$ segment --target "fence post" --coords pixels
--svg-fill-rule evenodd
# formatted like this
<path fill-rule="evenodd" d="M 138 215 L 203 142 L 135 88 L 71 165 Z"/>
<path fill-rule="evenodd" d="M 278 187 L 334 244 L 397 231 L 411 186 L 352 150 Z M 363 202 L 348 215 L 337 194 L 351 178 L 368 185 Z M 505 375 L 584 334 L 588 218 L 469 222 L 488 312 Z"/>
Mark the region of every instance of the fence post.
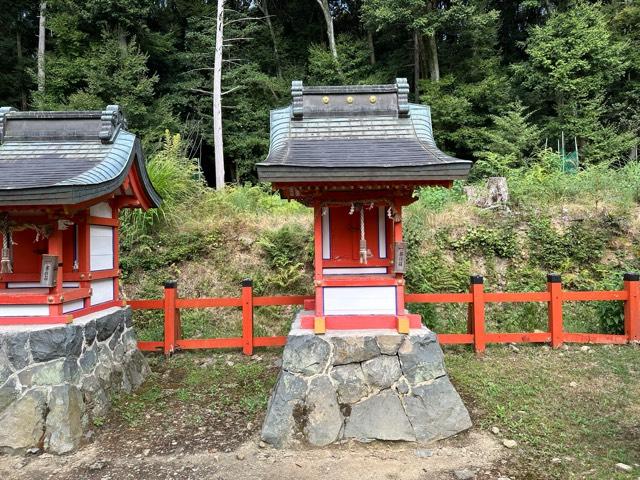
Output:
<path fill-rule="evenodd" d="M 640 275 L 637 273 L 624 273 L 624 288 L 628 295 L 624 308 L 624 332 L 629 342 L 640 341 L 640 297 Z"/>
<path fill-rule="evenodd" d="M 173 280 L 164 283 L 164 353 L 166 357 L 175 351 L 176 341 L 176 328 L 177 312 L 176 308 L 177 286 L 177 281 Z"/>
<path fill-rule="evenodd" d="M 563 322 L 562 293 L 561 276 L 557 274 L 547 274 L 547 289 L 550 294 L 550 299 L 548 305 L 548 326 L 551 337 L 551 344 L 552 348 L 559 348 L 563 342 Z"/>
<path fill-rule="evenodd" d="M 471 324 L 473 332 L 474 349 L 476 353 L 484 353 L 486 345 L 485 332 L 485 309 L 483 277 L 481 276 L 470 276 L 470 289 L 472 296 L 472 305 L 469 311 L 472 315 L 469 323 Z"/>
<path fill-rule="evenodd" d="M 246 279 L 242 281 L 242 293 L 241 297 L 242 303 L 242 326 L 243 354 L 248 355 L 253 355 L 253 284 L 251 279 Z"/>

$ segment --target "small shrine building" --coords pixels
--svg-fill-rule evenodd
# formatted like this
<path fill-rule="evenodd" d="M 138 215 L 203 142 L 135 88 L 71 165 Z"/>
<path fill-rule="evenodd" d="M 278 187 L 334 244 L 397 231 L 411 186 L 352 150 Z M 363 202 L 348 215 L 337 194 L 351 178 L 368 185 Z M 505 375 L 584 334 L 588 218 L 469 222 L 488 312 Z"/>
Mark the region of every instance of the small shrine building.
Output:
<path fill-rule="evenodd" d="M 123 305 L 119 292 L 118 278 L 120 274 L 118 265 L 119 211 L 124 208 L 155 208 L 161 202 L 148 177 L 139 138 L 127 131 L 126 122 L 119 107 L 112 104 L 103 111 L 37 112 L 21 112 L 11 108 L 0 108 L 0 325 L 25 324 L 68 323 L 76 317 Z"/>
<path fill-rule="evenodd" d="M 292 105 L 271 112 L 270 150 L 267 159 L 257 166 L 260 180 L 270 182 L 282 197 L 298 201 L 314 209 L 314 266 L 315 301 L 308 303 L 301 318 L 301 328 L 314 328 L 316 333 L 323 333 L 328 329 L 368 329 L 393 328 L 402 333 L 421 326 L 420 316 L 407 313 L 404 302 L 406 258 L 406 246 L 402 238 L 402 209 L 414 201 L 413 191 L 420 186 L 452 186 L 453 180 L 467 177 L 472 162 L 449 156 L 437 148 L 434 140 L 429 106 L 408 103 L 409 84 L 400 77 L 393 85 L 305 86 L 299 81 L 292 82 Z"/>

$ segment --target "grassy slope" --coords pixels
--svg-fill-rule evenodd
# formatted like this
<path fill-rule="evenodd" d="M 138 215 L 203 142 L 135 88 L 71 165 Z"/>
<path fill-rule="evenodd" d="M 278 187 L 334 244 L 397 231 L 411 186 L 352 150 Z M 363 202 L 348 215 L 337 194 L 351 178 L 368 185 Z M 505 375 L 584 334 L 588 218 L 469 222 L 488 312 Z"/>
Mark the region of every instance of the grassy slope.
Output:
<path fill-rule="evenodd" d="M 405 237 L 409 244 L 408 289 L 415 292 L 467 291 L 469 274 L 483 274 L 487 291 L 532 291 L 544 289 L 546 272 L 562 273 L 565 289 L 614 289 L 622 287 L 622 273 L 640 269 L 638 246 L 640 227 L 640 209 L 634 201 L 607 196 L 607 201 L 593 195 L 574 195 L 553 200 L 534 193 L 523 201 L 517 196 L 509 209 L 481 209 L 468 204 L 459 187 L 452 190 L 424 189 L 414 204 L 405 212 Z M 161 297 L 163 280 L 178 278 L 180 295 L 187 297 L 239 295 L 239 282 L 246 277 L 254 279 L 256 295 L 310 293 L 312 284 L 311 217 L 309 210 L 295 203 L 287 203 L 257 187 L 230 188 L 223 194 L 206 192 L 179 209 L 173 224 L 150 234 L 132 235 L 125 232 L 122 259 L 125 276 L 124 285 L 128 299 Z M 572 331 L 617 333 L 622 325 L 620 304 L 615 302 L 570 303 L 565 304 L 565 328 Z M 530 331 L 547 328 L 545 304 L 489 305 L 487 314 L 488 328 L 495 331 Z M 240 313 L 233 309 L 185 310 L 183 320 L 186 336 L 195 337 L 238 335 L 240 325 Z M 458 305 L 413 305 L 412 309 L 422 314 L 426 324 L 438 332 L 459 332 L 465 329 L 466 307 Z M 293 308 L 263 307 L 257 311 L 257 330 L 261 335 L 286 333 Z M 161 323 L 158 313 L 137 314 L 138 333 L 142 339 L 160 339 Z"/>

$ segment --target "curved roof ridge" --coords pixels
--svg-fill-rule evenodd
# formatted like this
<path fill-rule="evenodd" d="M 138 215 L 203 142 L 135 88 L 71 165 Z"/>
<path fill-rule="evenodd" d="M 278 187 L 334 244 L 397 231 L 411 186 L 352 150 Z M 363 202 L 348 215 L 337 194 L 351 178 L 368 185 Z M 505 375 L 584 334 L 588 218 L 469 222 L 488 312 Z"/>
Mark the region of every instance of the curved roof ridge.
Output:
<path fill-rule="evenodd" d="M 438 149 L 434 140 L 430 106 L 405 102 L 405 85 L 325 87 L 303 87 L 301 82 L 294 82 L 292 90 L 293 105 L 271 111 L 270 149 L 266 159 L 257 164 L 259 178 L 266 181 L 289 182 L 315 181 L 398 180 L 410 182 L 416 180 L 450 180 L 466 177 L 472 162 L 456 158 Z M 333 177 L 328 172 L 332 169 L 339 174 Z M 380 94 L 369 95 L 373 90 Z"/>
<path fill-rule="evenodd" d="M 14 109 L 0 108 L 0 205 L 67 205 L 90 201 L 116 191 L 123 183 L 131 168 L 135 168 L 136 178 L 141 183 L 144 197 L 139 200 L 143 206 L 157 207 L 161 201 L 148 176 L 139 139 L 133 133 L 126 131 L 126 121 L 118 105 L 111 105 L 100 111 L 42 112 L 19 112 Z"/>

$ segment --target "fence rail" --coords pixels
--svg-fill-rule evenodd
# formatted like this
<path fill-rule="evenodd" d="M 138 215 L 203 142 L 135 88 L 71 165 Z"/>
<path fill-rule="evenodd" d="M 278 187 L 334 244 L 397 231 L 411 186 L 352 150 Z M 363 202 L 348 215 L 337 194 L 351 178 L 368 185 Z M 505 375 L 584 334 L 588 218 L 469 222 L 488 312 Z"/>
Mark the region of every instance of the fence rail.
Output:
<path fill-rule="evenodd" d="M 561 276 L 553 274 L 547 276 L 547 290 L 538 292 L 484 292 L 484 277 L 474 275 L 470 279 L 470 289 L 468 293 L 422 293 L 406 294 L 406 303 L 468 303 L 467 332 L 437 334 L 441 344 L 470 344 L 478 354 L 484 351 L 488 343 L 550 343 L 554 349 L 566 342 L 612 344 L 621 344 L 640 341 L 640 275 L 628 272 L 624 277 L 624 289 L 611 291 L 563 291 L 561 284 Z M 253 336 L 254 308 L 260 306 L 289 305 L 303 305 L 306 300 L 313 300 L 313 296 L 273 296 L 255 297 L 251 280 L 243 280 L 240 297 L 206 298 L 178 298 L 176 281 L 165 282 L 163 299 L 145 300 L 131 300 L 127 302 L 134 310 L 164 310 L 164 341 L 138 341 L 139 349 L 147 351 L 162 351 L 166 356 L 177 350 L 196 349 L 241 348 L 244 354 L 252 356 L 254 347 L 284 346 L 286 342 L 286 336 Z M 575 333 L 565 332 L 563 326 L 563 304 L 567 301 L 624 301 L 624 333 L 619 335 L 592 333 Z M 182 308 L 238 307 L 242 309 L 242 337 L 198 339 L 182 339 L 180 313 Z M 516 303 L 537 302 L 547 303 L 548 317 L 548 332 L 499 333 L 486 331 L 485 310 L 486 303 Z"/>

